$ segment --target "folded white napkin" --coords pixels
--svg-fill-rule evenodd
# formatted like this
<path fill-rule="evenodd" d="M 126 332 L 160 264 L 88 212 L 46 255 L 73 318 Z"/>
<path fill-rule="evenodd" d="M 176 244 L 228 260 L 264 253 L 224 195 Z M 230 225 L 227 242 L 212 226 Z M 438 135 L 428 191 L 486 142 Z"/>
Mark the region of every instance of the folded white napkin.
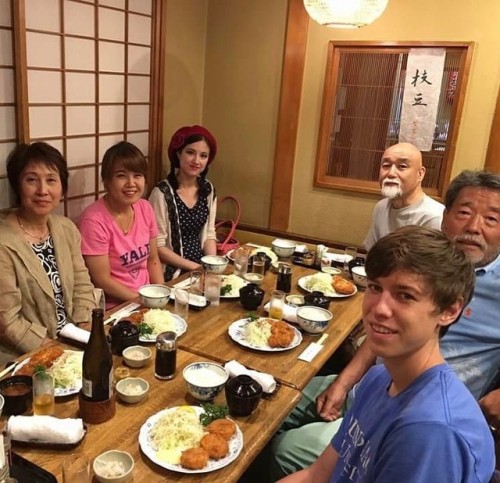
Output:
<path fill-rule="evenodd" d="M 50 416 L 40 415 L 42 416 L 11 416 L 8 420 L 7 425 L 7 429 L 13 440 L 38 443 L 63 444 L 74 444 L 80 441 L 84 435 L 84 431 L 82 419 L 61 419 Z"/>
<path fill-rule="evenodd" d="M 66 338 L 71 339 L 84 344 L 87 344 L 90 336 L 90 332 L 86 330 L 78 328 L 72 323 L 67 323 L 62 329 L 59 334 L 61 336 Z"/>
<path fill-rule="evenodd" d="M 272 393 L 276 388 L 276 382 L 272 375 L 248 369 L 238 362 L 233 359 L 225 364 L 225 368 L 229 373 L 230 377 L 235 377 L 241 375 L 247 375 L 259 383 L 262 387 L 264 392 L 268 393 Z"/>
<path fill-rule="evenodd" d="M 292 306 L 287 304 L 284 305 L 283 314 L 283 319 L 293 323 L 297 323 L 297 307 Z M 270 305 L 270 301 L 268 303 L 264 305 L 263 309 L 267 312 L 269 312 Z"/>

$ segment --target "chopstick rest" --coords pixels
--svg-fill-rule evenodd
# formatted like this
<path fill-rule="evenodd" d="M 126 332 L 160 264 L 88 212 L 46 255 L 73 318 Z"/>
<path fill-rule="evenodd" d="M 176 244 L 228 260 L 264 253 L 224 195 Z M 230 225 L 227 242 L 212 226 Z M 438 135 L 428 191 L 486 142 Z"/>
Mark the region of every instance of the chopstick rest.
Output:
<path fill-rule="evenodd" d="M 309 345 L 298 357 L 299 360 L 302 360 L 307 362 L 311 362 L 321 350 L 324 346 L 322 345 L 328 336 L 328 334 L 323 334 L 317 342 L 313 342 L 309 344 Z"/>

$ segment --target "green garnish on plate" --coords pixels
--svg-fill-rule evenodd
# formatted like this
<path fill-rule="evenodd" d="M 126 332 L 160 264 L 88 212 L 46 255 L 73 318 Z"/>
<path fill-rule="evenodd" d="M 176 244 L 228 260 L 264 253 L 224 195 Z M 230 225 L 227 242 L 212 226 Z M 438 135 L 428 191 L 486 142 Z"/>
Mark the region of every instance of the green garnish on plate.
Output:
<path fill-rule="evenodd" d="M 222 286 L 220 291 L 220 295 L 223 296 L 229 294 L 232 290 L 232 286 L 231 284 L 227 284 L 223 286 Z"/>
<path fill-rule="evenodd" d="M 205 413 L 200 414 L 199 418 L 200 422 L 203 426 L 207 426 L 209 424 L 213 421 L 219 419 L 224 419 L 228 415 L 229 411 L 228 406 L 224 405 L 219 405 L 211 403 L 206 403 L 201 405 Z"/>
<path fill-rule="evenodd" d="M 145 336 L 153 333 L 153 328 L 147 324 L 145 323 L 140 323 L 139 326 L 140 335 Z"/>

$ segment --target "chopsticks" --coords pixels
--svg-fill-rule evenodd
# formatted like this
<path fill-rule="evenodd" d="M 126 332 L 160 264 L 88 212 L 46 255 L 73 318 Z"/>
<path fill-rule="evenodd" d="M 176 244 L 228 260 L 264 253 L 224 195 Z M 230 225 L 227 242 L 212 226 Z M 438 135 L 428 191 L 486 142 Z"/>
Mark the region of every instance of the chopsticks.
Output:
<path fill-rule="evenodd" d="M 13 363 L 5 369 L 0 372 L 0 378 L 4 377 L 6 375 L 10 372 L 14 370 L 20 363 L 21 362 L 15 362 Z"/>
<path fill-rule="evenodd" d="M 314 358 L 320 351 L 323 347 L 323 342 L 327 339 L 328 335 L 327 333 L 324 333 L 318 340 L 317 342 L 313 342 L 307 346 L 304 350 L 298 357 L 299 360 L 302 360 L 307 362 L 311 362 Z"/>
<path fill-rule="evenodd" d="M 139 303 L 131 302 L 126 306 L 116 312 L 109 317 L 104 321 L 104 325 L 108 325 L 112 322 L 124 317 L 128 316 L 134 311 L 141 306 L 140 305 Z"/>

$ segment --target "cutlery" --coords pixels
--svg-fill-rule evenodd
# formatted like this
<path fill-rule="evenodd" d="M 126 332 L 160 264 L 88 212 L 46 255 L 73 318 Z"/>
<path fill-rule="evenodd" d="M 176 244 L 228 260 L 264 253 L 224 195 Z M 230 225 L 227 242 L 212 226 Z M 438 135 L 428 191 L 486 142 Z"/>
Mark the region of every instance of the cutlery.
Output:
<path fill-rule="evenodd" d="M 128 316 L 134 311 L 141 306 L 140 305 L 139 303 L 131 302 L 126 306 L 116 312 L 109 317 L 104 321 L 104 325 L 107 325 L 121 318 Z"/>
<path fill-rule="evenodd" d="M 15 369 L 20 363 L 21 362 L 10 362 L 8 366 L 8 367 L 0 372 L 0 378 L 4 377 L 7 374 Z"/>
<path fill-rule="evenodd" d="M 320 351 L 323 347 L 323 343 L 329 335 L 325 333 L 321 336 L 317 342 L 313 342 L 309 344 L 306 348 L 298 357 L 299 360 L 303 360 L 307 362 L 311 362 L 314 358 Z"/>

